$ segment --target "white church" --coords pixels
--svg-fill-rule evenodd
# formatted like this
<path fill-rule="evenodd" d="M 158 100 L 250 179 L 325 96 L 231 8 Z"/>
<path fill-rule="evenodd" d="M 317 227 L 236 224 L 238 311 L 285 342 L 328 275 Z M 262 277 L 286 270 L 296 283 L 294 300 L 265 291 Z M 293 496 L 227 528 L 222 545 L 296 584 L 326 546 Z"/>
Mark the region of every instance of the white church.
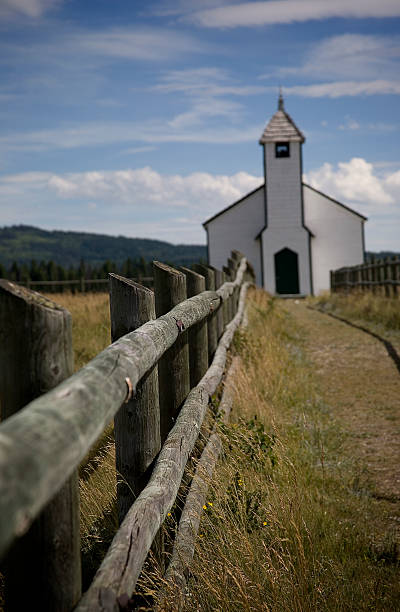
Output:
<path fill-rule="evenodd" d="M 364 224 L 366 217 L 308 185 L 302 181 L 302 148 L 305 138 L 284 108 L 283 96 L 279 95 L 278 109 L 267 125 L 260 139 L 264 154 L 264 183 L 259 187 L 203 223 L 207 233 L 209 264 L 221 269 L 234 248 L 243 253 L 255 269 L 257 283 L 272 294 L 289 295 L 304 295 L 315 294 L 330 288 L 330 271 L 345 266 L 361 264 L 364 260 Z"/>

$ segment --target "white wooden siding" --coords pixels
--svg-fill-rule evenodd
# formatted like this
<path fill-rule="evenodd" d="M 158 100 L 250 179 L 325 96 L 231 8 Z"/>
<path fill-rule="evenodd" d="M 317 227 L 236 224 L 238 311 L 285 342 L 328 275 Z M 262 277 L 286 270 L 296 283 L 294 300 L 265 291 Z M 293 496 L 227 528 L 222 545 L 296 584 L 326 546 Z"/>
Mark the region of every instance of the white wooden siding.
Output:
<path fill-rule="evenodd" d="M 362 219 L 352 212 L 311 189 L 307 185 L 303 185 L 303 191 L 305 223 L 314 235 L 311 248 L 314 291 L 316 295 L 322 291 L 330 289 L 330 270 L 339 268 L 343 266 L 361 264 L 363 260 Z"/>
<path fill-rule="evenodd" d="M 264 288 L 272 294 L 276 294 L 276 286 L 274 260 L 275 254 L 286 247 L 297 253 L 298 257 L 299 279 L 299 289 L 301 294 L 311 294 L 309 251 L 309 235 L 306 229 L 302 227 L 295 227 L 281 228 L 279 231 L 275 228 L 268 227 L 263 233 L 262 237 L 264 268 Z"/>
<path fill-rule="evenodd" d="M 290 157 L 286 158 L 275 158 L 275 143 L 267 143 L 265 146 L 265 167 L 267 186 L 267 223 L 269 228 L 277 228 L 302 227 L 301 208 L 301 189 L 302 185 L 301 181 L 300 160 L 300 143 L 296 142 L 290 142 Z"/>
<path fill-rule="evenodd" d="M 225 265 L 232 250 L 238 250 L 242 252 L 253 266 L 255 270 L 257 284 L 262 285 L 260 243 L 254 239 L 264 226 L 265 219 L 264 210 L 264 189 L 259 189 L 249 196 L 211 221 L 207 225 L 208 235 L 209 263 L 220 270 Z"/>

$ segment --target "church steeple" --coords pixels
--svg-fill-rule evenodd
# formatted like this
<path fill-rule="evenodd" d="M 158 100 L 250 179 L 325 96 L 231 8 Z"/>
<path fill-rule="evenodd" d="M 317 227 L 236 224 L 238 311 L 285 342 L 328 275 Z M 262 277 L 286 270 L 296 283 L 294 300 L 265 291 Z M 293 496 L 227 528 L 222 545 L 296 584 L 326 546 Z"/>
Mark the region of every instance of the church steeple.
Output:
<path fill-rule="evenodd" d="M 304 224 L 302 177 L 302 145 L 306 139 L 285 109 L 283 95 L 280 89 L 278 100 L 278 108 L 267 125 L 259 141 L 264 150 L 264 169 L 265 185 L 264 189 L 265 227 L 261 235 L 262 253 L 264 265 L 264 286 L 271 292 L 281 294 L 311 294 L 310 247 L 310 235 Z"/>
<path fill-rule="evenodd" d="M 260 144 L 263 145 L 269 142 L 276 142 L 285 141 L 305 143 L 305 138 L 290 116 L 284 108 L 284 100 L 281 90 L 280 92 L 278 102 L 278 109 L 273 116 L 267 125 L 259 141 Z"/>
<path fill-rule="evenodd" d="M 278 102 L 278 110 L 283 111 L 285 111 L 284 106 L 284 101 L 282 93 L 282 88 L 280 88 Z"/>

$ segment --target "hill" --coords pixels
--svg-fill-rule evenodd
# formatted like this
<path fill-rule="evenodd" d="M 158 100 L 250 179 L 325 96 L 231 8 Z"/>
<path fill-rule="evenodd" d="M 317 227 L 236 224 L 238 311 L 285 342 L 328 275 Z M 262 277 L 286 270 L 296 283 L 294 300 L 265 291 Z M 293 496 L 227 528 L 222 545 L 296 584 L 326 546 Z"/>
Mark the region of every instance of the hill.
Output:
<path fill-rule="evenodd" d="M 21 264 L 33 261 L 52 261 L 65 267 L 78 266 L 82 258 L 87 264 L 98 265 L 107 260 L 120 264 L 127 259 L 138 259 L 142 257 L 147 261 L 158 260 L 178 265 L 187 265 L 207 259 L 207 250 L 205 245 L 175 245 L 158 240 L 139 238 L 116 237 L 100 234 L 66 231 L 49 231 L 26 225 L 20 225 L 0 228 L 0 263 L 7 268 L 15 261 Z"/>
<path fill-rule="evenodd" d="M 389 251 L 384 251 L 374 252 L 366 251 L 365 253 L 366 259 L 367 261 L 371 259 L 373 257 L 376 259 L 383 259 L 387 257 L 391 258 L 395 256 L 400 257 L 400 253 L 399 252 Z"/>

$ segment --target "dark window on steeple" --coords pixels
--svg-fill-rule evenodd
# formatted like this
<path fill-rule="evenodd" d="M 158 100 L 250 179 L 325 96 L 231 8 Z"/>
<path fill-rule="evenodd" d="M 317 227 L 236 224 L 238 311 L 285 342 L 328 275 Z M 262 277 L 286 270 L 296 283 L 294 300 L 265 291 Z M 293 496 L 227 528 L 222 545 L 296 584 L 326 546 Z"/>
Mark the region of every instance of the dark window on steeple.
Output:
<path fill-rule="evenodd" d="M 275 154 L 276 158 L 290 157 L 290 149 L 289 142 L 279 142 L 275 144 Z"/>

